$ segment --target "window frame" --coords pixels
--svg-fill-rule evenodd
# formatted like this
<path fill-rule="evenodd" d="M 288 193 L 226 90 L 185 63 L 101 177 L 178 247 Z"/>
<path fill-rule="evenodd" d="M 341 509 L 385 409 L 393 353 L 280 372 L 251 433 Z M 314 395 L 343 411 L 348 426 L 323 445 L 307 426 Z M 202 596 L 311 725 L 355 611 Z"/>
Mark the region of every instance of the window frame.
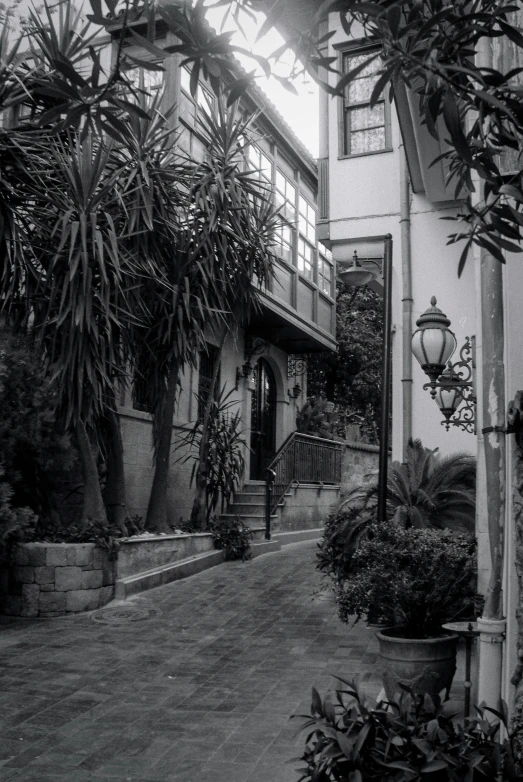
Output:
<path fill-rule="evenodd" d="M 334 268 L 334 262 L 325 256 L 318 247 L 318 256 L 317 285 L 320 292 L 321 293 L 333 299 Z M 323 272 L 325 266 L 329 268 L 330 272 L 329 281 L 329 290 L 327 291 L 323 286 L 323 280 L 327 279 Z"/>
<path fill-rule="evenodd" d="M 393 152 L 391 124 L 391 102 L 385 90 L 383 95 L 384 115 L 385 145 L 382 149 L 362 152 L 346 152 L 347 124 L 347 118 L 350 114 L 351 107 L 346 105 L 346 87 L 343 94 L 338 99 L 338 159 L 347 159 Z M 339 73 L 345 74 L 345 58 L 374 53 L 381 48 L 375 42 L 365 43 L 358 41 L 339 47 L 338 60 Z M 362 108 L 369 107 L 371 103 L 354 104 L 354 108 Z"/>

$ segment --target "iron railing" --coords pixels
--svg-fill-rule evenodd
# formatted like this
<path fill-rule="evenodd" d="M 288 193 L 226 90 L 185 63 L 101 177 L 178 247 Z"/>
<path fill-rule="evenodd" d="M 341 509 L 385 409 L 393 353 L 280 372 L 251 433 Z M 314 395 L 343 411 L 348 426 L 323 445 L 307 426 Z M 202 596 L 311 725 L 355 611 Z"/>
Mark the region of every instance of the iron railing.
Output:
<path fill-rule="evenodd" d="M 293 484 L 308 483 L 321 485 L 326 484 L 341 484 L 342 455 L 344 447 L 343 443 L 300 433 L 293 432 L 283 444 L 266 471 L 266 525 L 265 538 L 270 541 L 270 519 L 284 495 Z"/>

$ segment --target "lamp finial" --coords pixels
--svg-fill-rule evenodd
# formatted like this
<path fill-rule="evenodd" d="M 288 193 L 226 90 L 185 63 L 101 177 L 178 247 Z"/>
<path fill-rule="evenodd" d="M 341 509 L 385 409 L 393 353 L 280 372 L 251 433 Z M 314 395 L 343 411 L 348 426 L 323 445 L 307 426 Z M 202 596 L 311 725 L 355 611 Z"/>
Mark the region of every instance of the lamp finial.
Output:
<path fill-rule="evenodd" d="M 435 307 L 437 303 L 437 300 L 435 296 L 433 295 L 430 300 L 431 306 Z"/>

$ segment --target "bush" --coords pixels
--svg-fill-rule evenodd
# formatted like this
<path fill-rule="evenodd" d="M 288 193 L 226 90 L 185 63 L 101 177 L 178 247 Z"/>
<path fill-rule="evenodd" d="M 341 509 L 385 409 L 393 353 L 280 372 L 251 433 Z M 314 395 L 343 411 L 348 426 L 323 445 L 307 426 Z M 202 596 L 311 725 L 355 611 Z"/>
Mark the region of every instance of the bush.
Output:
<path fill-rule="evenodd" d="M 322 539 L 318 545 L 317 560 L 317 569 L 337 584 L 340 580 L 344 580 L 351 569 L 351 565 L 354 554 L 362 538 L 366 533 L 369 526 L 376 521 L 375 508 L 365 507 L 360 498 L 351 496 L 343 501 L 330 513 L 325 522 Z"/>
<path fill-rule="evenodd" d="M 225 555 L 225 560 L 233 560 L 240 559 L 244 561 L 251 559 L 252 555 L 250 545 L 253 535 L 252 531 L 247 527 L 243 523 L 237 516 L 235 519 L 212 519 L 210 525 L 210 530 L 213 536 L 215 548 L 223 550 Z"/>
<path fill-rule="evenodd" d="M 13 491 L 9 484 L 4 481 L 0 481 L 0 557 L 9 552 L 13 546 L 26 540 L 32 538 L 38 518 L 30 508 L 13 508 L 11 502 Z M 2 477 L 2 471 L 0 468 L 0 477 Z"/>
<path fill-rule="evenodd" d="M 371 612 L 373 616 L 395 617 L 395 623 L 402 626 L 405 637 L 414 638 L 436 637 L 441 633 L 441 624 L 465 616 L 475 615 L 479 607 L 475 587 L 477 571 L 475 537 L 436 530 L 405 529 L 397 521 L 370 525 L 367 539 L 363 541 L 353 557 L 353 567 L 346 579 L 338 584 L 336 594 L 340 619 L 346 623 L 353 614 L 358 618 Z"/>
<path fill-rule="evenodd" d="M 0 334 L 0 462 L 3 467 L 5 479 L 12 489 L 12 504 L 17 507 L 27 506 L 40 516 L 48 514 L 53 510 L 63 475 L 75 465 L 76 455 L 68 437 L 60 432 L 56 423 L 54 395 L 42 369 L 41 356 L 35 355 L 29 340 L 21 336 L 14 336 L 3 330 Z"/>
<path fill-rule="evenodd" d="M 302 729 L 307 731 L 306 746 L 302 758 L 306 765 L 298 782 L 411 782 L 418 779 L 427 782 L 515 782 L 520 778 L 515 770 L 514 735 L 500 742 L 500 723 L 507 729 L 506 714 L 485 707 L 477 708 L 477 717 L 467 721 L 465 726 L 455 723 L 447 707 L 435 699 L 406 690 L 392 702 L 382 703 L 373 708 L 369 707 L 353 682 L 344 682 L 346 688 L 324 699 L 313 689 L 311 715 Z M 500 722 L 488 721 L 490 713 L 499 718 Z"/>

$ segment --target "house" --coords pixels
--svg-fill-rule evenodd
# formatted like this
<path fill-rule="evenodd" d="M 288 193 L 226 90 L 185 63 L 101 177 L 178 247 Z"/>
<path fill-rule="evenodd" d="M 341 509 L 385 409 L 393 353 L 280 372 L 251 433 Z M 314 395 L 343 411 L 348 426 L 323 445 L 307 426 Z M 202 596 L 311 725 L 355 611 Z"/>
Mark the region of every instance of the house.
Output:
<path fill-rule="evenodd" d="M 368 59 L 369 63 L 339 98 L 321 94 L 320 129 L 318 239 L 330 248 L 337 266 L 361 265 L 374 273 L 373 287 L 383 289 L 384 240 L 391 235 L 393 248 L 392 297 L 392 458 L 402 460 L 408 437 L 420 438 L 425 446 L 439 449 L 443 455 L 461 450 L 478 456 L 477 533 L 479 557 L 479 590 L 485 594 L 493 568 L 491 552 L 497 547 L 504 564 L 502 608 L 504 619 L 480 619 L 478 699 L 496 706 L 500 695 L 511 707 L 519 680 L 510 680 L 521 661 L 521 645 L 518 641 L 517 610 L 521 603 L 515 559 L 520 562 L 522 468 L 521 453 L 506 430 L 506 405 L 523 386 L 523 315 L 519 293 L 523 288 L 523 270 L 520 260 L 508 253 L 504 267 L 476 247 L 459 279 L 457 271 L 461 246 L 447 243 L 447 237 L 454 229 L 448 219 L 458 216 L 461 201 L 446 180 L 445 162 L 432 163 L 445 149 L 445 141 L 436 142 L 421 123 L 415 98 L 404 88 L 397 87 L 393 104 L 386 93 L 372 109 L 369 104 L 378 64 L 371 58 L 377 47 L 354 28 L 350 40 L 335 13 L 325 23 L 320 35 L 333 31 L 324 52 L 336 59 L 339 72 L 346 72 Z M 464 361 L 461 368 L 472 374 L 474 400 L 464 420 L 465 404 L 448 424 L 424 386 L 429 380 L 411 354 L 412 336 L 421 315 L 431 307 L 432 296 L 437 298 L 438 319 L 450 321 L 458 346 L 451 361 Z M 493 56 L 506 72 L 519 63 L 517 48 L 506 39 L 496 39 Z M 301 24 L 297 4 L 290 2 L 280 24 L 296 28 Z M 491 542 L 491 530 L 504 530 L 498 542 Z M 330 74 L 331 85 L 335 85 L 338 76 Z M 493 333 L 493 324 L 497 324 L 497 338 Z"/>
<path fill-rule="evenodd" d="M 228 335 L 219 368 L 220 384 L 235 392 L 236 405 L 231 409 L 241 411 L 247 445 L 245 450 L 247 487 L 234 510 L 256 529 L 264 526 L 264 491 L 265 471 L 296 428 L 296 412 L 306 399 L 306 365 L 303 354 L 335 349 L 335 268 L 330 251 L 318 239 L 316 231 L 317 213 L 317 164 L 260 89 L 252 87 L 243 100 L 242 110 L 249 114 L 257 112 L 254 143 L 248 147 L 246 165 L 257 172 L 262 184 L 272 187 L 276 204 L 280 205 L 283 222 L 277 236 L 278 260 L 269 288 L 260 292 L 261 307 L 254 313 L 246 327 Z M 173 122 L 179 133 L 179 145 L 197 159 L 206 155 L 198 124 L 198 115 L 202 105 L 212 103 L 213 95 L 201 79 L 194 98 L 190 89 L 190 71 L 182 65 L 180 55 L 174 54 L 163 60 L 164 72 L 135 67 L 132 72 L 135 83 L 151 92 L 163 88 L 165 102 L 174 107 Z M 146 378 L 136 377 L 133 390 L 123 394 L 119 410 L 123 433 L 129 510 L 145 516 L 152 478 L 151 421 L 148 404 Z M 213 373 L 219 336 L 208 331 L 206 349 L 201 351 L 198 367 L 185 370 L 174 425 L 176 442 L 181 443 L 198 418 L 197 395 L 204 394 Z M 316 526 L 337 496 L 339 480 L 323 460 L 323 473 L 316 475 L 301 475 L 301 483 L 314 479 L 330 485 L 318 496 L 317 485 L 308 499 L 303 493 L 299 501 L 301 512 L 285 513 L 289 525 Z M 170 517 L 173 524 L 188 519 L 192 504 L 190 481 L 191 464 L 179 459 L 181 449 L 171 457 Z M 155 45 L 161 47 L 174 43 L 173 35 L 161 20 L 156 24 Z M 144 51 L 129 34 L 125 41 L 126 53 L 141 59 L 153 59 L 154 55 Z M 138 22 L 134 27 L 136 32 L 146 34 Z"/>

